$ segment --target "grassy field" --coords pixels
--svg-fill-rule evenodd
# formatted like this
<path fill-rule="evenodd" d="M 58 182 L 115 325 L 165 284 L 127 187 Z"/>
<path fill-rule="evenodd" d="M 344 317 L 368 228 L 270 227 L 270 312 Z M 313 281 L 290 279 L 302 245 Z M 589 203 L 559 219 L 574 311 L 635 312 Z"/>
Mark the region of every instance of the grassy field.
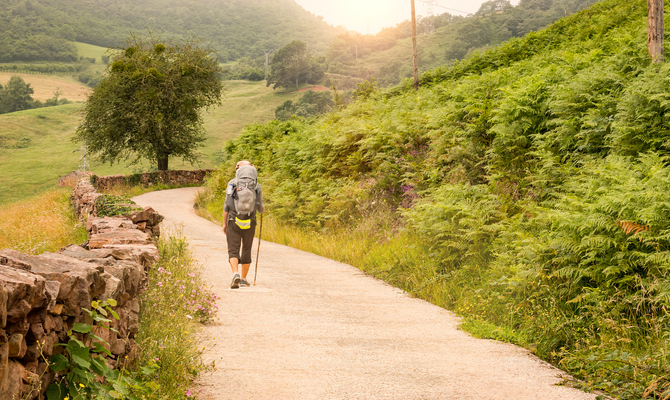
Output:
<path fill-rule="evenodd" d="M 88 44 L 79 42 L 73 42 L 73 44 L 77 50 L 78 55 L 88 58 L 94 58 L 96 63 L 102 63 L 102 56 L 106 55 L 108 49 L 103 47 Z"/>
<path fill-rule="evenodd" d="M 32 97 L 36 100 L 44 101 L 54 97 L 54 93 L 57 89 L 61 91 L 59 98 L 65 98 L 70 101 L 76 102 L 80 101 L 84 101 L 87 97 L 91 89 L 70 76 L 62 75 L 43 75 L 19 73 L 0 72 L 0 84 L 4 85 L 9 81 L 12 76 L 19 76 L 34 89 L 34 93 Z M 0 127 L 0 131 L 4 129 Z"/>
<path fill-rule="evenodd" d="M 58 178 L 78 169 L 79 159 L 79 145 L 72 142 L 71 138 L 83 115 L 81 111 L 82 104 L 78 103 L 0 115 L 0 171 L 0 205 L 17 201 L 34 196 L 56 186 Z M 244 125 L 256 122 L 262 123 L 274 119 L 274 109 L 288 99 L 295 100 L 304 93 L 274 91 L 262 82 L 230 81 L 225 83 L 226 91 L 222 105 L 211 109 L 205 113 L 204 124 L 208 137 L 202 150 L 201 164 L 193 166 L 176 159 L 170 161 L 170 169 L 212 168 L 218 164 L 217 155 L 225 141 L 239 134 Z M 91 161 L 90 169 L 98 175 L 121 174 L 148 171 L 154 166 L 147 162 L 132 166 L 124 164 L 104 165 Z M 28 75 L 44 79 L 55 87 L 63 82 L 63 76 Z"/>

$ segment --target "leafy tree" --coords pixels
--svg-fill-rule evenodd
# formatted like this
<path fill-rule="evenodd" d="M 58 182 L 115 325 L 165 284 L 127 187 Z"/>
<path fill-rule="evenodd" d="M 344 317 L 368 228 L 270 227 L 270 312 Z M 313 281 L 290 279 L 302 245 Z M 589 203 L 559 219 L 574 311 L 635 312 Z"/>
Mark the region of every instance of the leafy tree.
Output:
<path fill-rule="evenodd" d="M 201 113 L 202 109 L 221 102 L 222 86 L 217 74 L 221 71 L 211 50 L 199 47 L 196 41 L 163 41 L 151 35 L 146 38 L 134 35 L 129 38 L 125 49 L 117 53 L 107 68 L 106 74 L 88 99 L 84 107 L 86 115 L 73 140 L 85 142 L 92 153 L 97 155 L 103 162 L 113 162 L 120 159 L 132 159 L 131 164 L 143 159 L 157 161 L 158 170 L 167 170 L 169 157 L 180 157 L 192 163 L 198 160 L 197 149 L 205 139 Z"/>
<path fill-rule="evenodd" d="M 283 87 L 287 88 L 294 83 L 298 91 L 300 81 L 306 81 L 307 76 L 310 74 L 312 69 L 311 58 L 307 52 L 306 43 L 296 40 L 281 48 L 273 57 L 271 70 L 267 82 L 267 86 L 274 85 L 273 90 L 279 87 Z"/>
<path fill-rule="evenodd" d="M 372 94 L 378 90 L 377 82 L 376 82 L 375 78 L 371 78 L 370 81 L 365 81 L 361 83 L 357 84 L 357 89 L 353 91 L 352 95 L 353 95 L 354 99 L 368 99 Z"/>
<path fill-rule="evenodd" d="M 12 76 L 7 84 L 3 89 L 0 84 L 0 113 L 8 113 L 34 108 L 34 101 L 31 95 L 34 93 L 33 88 L 20 77 L 18 76 Z"/>
<path fill-rule="evenodd" d="M 513 7 L 509 0 L 493 0 L 483 3 L 480 8 L 475 15 L 479 16 L 483 16 L 492 14 L 498 12 L 503 12 L 508 10 Z"/>
<path fill-rule="evenodd" d="M 304 117 L 308 117 L 325 113 L 331 111 L 335 105 L 332 94 L 328 91 L 324 91 L 320 92 L 309 90 L 295 103 L 291 100 L 288 100 L 276 108 L 275 113 L 277 119 L 281 120 L 285 120 L 289 119 L 293 116 Z"/>

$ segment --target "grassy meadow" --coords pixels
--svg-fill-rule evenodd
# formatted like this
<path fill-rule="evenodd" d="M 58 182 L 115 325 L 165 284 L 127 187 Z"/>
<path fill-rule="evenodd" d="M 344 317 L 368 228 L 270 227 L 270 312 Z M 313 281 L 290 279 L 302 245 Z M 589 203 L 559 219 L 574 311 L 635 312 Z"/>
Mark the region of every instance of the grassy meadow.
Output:
<path fill-rule="evenodd" d="M 70 205 L 69 197 L 70 189 L 53 189 L 24 202 L 7 205 L 0 207 L 0 249 L 10 248 L 31 254 L 40 254 L 46 251 L 54 252 L 62 247 L 72 243 L 81 243 L 87 240 L 87 233 L 83 225 L 78 222 Z"/>
<path fill-rule="evenodd" d="M 80 153 L 78 144 L 70 140 L 82 117 L 82 102 L 54 107 L 35 109 L 0 115 L 0 169 L 4 172 L 0 177 L 0 204 L 23 200 L 55 187 L 58 178 L 78 169 Z M 256 122 L 263 123 L 274 119 L 274 111 L 277 106 L 290 99 L 295 100 L 304 93 L 275 91 L 265 86 L 265 82 L 230 81 L 225 83 L 226 90 L 222 104 L 205 112 L 204 125 L 208 138 L 201 150 L 202 154 L 201 163 L 193 166 L 178 159 L 170 160 L 170 169 L 212 168 L 219 164 L 218 155 L 225 140 L 235 137 L 245 125 Z M 122 174 L 153 170 L 155 166 L 146 161 L 132 167 L 120 162 L 114 165 L 102 164 L 90 160 L 90 170 L 99 175 Z M 64 88 L 68 78 L 56 75 L 28 75 L 29 78 L 40 78 L 52 86 Z M 84 91 L 84 85 L 78 85 Z"/>
<path fill-rule="evenodd" d="M 102 61 L 102 56 L 106 56 L 108 49 L 103 47 L 84 43 L 80 42 L 73 42 L 73 44 L 77 50 L 77 52 L 80 57 L 91 58 L 95 59 L 95 62 L 98 63 L 104 64 Z"/>
<path fill-rule="evenodd" d="M 58 89 L 61 93 L 59 99 L 64 98 L 73 102 L 80 102 L 86 99 L 91 89 L 76 80 L 72 77 L 64 75 L 43 75 L 20 73 L 0 72 L 0 84 L 4 85 L 9 81 L 12 76 L 20 76 L 26 83 L 30 84 L 34 91 L 32 96 L 34 100 L 39 100 L 43 102 L 54 97 L 54 94 Z"/>

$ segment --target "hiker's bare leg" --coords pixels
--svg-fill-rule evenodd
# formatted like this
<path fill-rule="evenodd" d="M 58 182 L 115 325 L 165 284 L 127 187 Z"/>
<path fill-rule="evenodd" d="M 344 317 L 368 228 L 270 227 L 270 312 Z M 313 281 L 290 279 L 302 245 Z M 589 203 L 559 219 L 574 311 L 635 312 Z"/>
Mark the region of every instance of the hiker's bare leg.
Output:
<path fill-rule="evenodd" d="M 246 279 L 246 277 L 250 268 L 250 265 L 252 264 L 242 264 L 242 273 L 241 275 L 242 279 Z"/>
<path fill-rule="evenodd" d="M 235 274 L 239 273 L 238 264 L 239 266 L 239 259 L 237 258 L 230 258 L 229 261 L 232 271 Z M 243 272 L 244 270 L 244 264 L 243 266 Z M 248 271 L 248 266 L 247 269 Z"/>

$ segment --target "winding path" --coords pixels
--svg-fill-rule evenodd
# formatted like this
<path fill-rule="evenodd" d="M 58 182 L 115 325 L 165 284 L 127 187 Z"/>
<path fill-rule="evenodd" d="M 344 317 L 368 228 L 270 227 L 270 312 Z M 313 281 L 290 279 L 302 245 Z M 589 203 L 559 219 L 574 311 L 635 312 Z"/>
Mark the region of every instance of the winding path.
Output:
<path fill-rule="evenodd" d="M 475 399 L 480 400 L 595 399 L 594 395 L 556 384 L 561 383 L 560 372 L 523 349 L 509 344 L 473 338 L 457 328 L 459 320 L 452 313 L 407 294 L 363 273 L 354 267 L 284 246 L 264 241 L 261 248 L 257 286 L 229 290 L 231 274 L 227 261 L 225 238 L 220 226 L 195 215 L 193 203 L 197 187 L 147 193 L 133 199 L 139 204 L 152 207 L 166 217 L 162 227 L 179 226 L 190 241 L 196 258 L 204 265 L 204 276 L 219 296 L 219 321 L 203 329 L 217 344 L 205 353 L 205 362 L 215 361 L 217 369 L 200 380 L 204 399 Z"/>

